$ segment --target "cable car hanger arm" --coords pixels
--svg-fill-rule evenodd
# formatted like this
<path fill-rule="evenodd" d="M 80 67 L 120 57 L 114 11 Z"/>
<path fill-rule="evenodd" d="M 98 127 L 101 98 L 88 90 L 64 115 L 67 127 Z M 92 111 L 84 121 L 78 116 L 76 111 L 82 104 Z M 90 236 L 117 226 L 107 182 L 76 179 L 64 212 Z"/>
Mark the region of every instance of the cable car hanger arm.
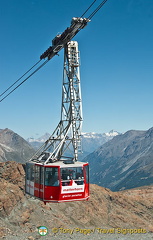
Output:
<path fill-rule="evenodd" d="M 40 57 L 40 59 L 45 59 L 47 56 L 49 60 L 59 53 L 59 51 L 64 48 L 65 44 L 69 42 L 78 32 L 86 26 L 88 22 L 90 22 L 93 17 L 101 8 L 107 1 L 108 0 L 103 0 L 98 6 L 90 15 L 88 18 L 82 18 L 92 6 L 96 1 L 97 0 L 94 0 L 92 3 L 82 15 L 81 17 L 76 17 L 72 18 L 71 24 L 70 27 L 66 28 L 66 29 L 63 33 L 56 36 L 52 41 L 52 46 L 49 47 Z"/>
<path fill-rule="evenodd" d="M 66 28 L 66 29 L 63 33 L 56 36 L 52 41 L 52 46 L 49 47 L 40 57 L 40 59 L 45 59 L 47 56 L 49 60 L 55 56 L 56 55 L 57 55 L 60 50 L 64 48 L 65 44 L 71 40 L 79 31 L 85 27 L 90 20 L 91 19 L 83 18 L 77 17 L 79 18 L 72 18 L 71 25 L 70 27 Z"/>

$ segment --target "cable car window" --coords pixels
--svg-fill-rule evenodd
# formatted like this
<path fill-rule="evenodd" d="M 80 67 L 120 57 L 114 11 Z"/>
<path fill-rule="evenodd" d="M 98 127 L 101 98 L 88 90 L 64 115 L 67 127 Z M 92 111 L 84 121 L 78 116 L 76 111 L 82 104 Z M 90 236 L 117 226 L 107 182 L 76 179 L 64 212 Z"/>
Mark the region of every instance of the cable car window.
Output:
<path fill-rule="evenodd" d="M 40 184 L 43 184 L 44 183 L 43 178 L 44 180 L 44 168 L 42 167 L 40 167 Z"/>
<path fill-rule="evenodd" d="M 84 166 L 86 178 L 86 183 L 89 183 L 89 165 L 85 165 L 87 166 Z"/>
<path fill-rule="evenodd" d="M 31 171 L 30 176 L 30 180 L 33 181 L 34 181 L 34 165 L 31 165 L 31 169 L 30 173 Z"/>
<path fill-rule="evenodd" d="M 26 166 L 26 179 L 29 180 L 30 180 L 30 171 L 31 165 L 27 163 Z"/>
<path fill-rule="evenodd" d="M 35 183 L 39 183 L 41 181 L 39 180 L 40 174 L 40 167 L 36 165 L 35 168 Z"/>
<path fill-rule="evenodd" d="M 58 168 L 55 167 L 53 168 L 46 167 L 45 170 L 45 185 L 48 186 L 59 186 L 59 181 L 58 172 Z"/>
<path fill-rule="evenodd" d="M 70 167 L 72 168 L 61 168 L 61 174 L 62 184 L 63 186 L 68 185 L 70 184 L 70 180 L 75 180 L 75 182 L 77 185 L 81 185 L 84 184 L 83 169 L 82 167 L 78 167 L 74 168 Z"/>

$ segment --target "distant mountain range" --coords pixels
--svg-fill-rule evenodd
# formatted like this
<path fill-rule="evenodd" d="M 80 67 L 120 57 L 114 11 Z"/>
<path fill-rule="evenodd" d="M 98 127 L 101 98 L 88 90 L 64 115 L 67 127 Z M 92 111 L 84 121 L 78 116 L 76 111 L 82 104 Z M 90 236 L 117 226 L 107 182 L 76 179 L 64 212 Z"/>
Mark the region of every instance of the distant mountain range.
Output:
<path fill-rule="evenodd" d="M 79 160 L 81 160 L 87 156 L 89 154 L 94 151 L 99 147 L 105 143 L 113 138 L 113 137 L 118 135 L 122 133 L 120 133 L 116 131 L 112 130 L 108 133 L 101 133 L 103 134 L 93 132 L 87 133 L 82 133 L 82 154 L 79 154 Z M 38 149 L 50 136 L 50 134 L 49 133 L 45 133 L 45 134 L 37 139 L 32 138 L 28 138 L 27 140 L 28 142 L 33 148 Z"/>
<path fill-rule="evenodd" d="M 101 186 L 109 188 L 114 191 L 117 191 L 123 189 L 127 189 L 146 185 L 153 184 L 153 127 L 147 131 L 138 131 L 132 130 L 125 133 L 117 136 L 108 142 L 104 144 L 95 151 L 86 157 L 83 161 L 89 162 L 90 166 L 90 181 Z"/>
<path fill-rule="evenodd" d="M 112 130 L 110 133 L 101 134 L 93 133 L 83 133 L 83 145 L 86 152 L 84 153 L 92 152 L 85 157 L 82 161 L 87 161 L 90 165 L 90 182 L 97 184 L 101 186 L 109 188 L 113 191 L 117 191 L 127 189 L 153 184 L 153 127 L 147 131 L 142 131 L 130 130 L 123 134 L 120 134 Z M 7 129 L 0 129 L 0 162 L 13 161 L 24 163 L 29 160 L 36 150 L 29 144 L 34 143 L 38 143 L 42 145 L 45 140 L 49 138 L 49 134 L 46 134 L 37 140 L 29 139 L 28 142 L 21 137 L 16 133 L 11 130 Z"/>
<path fill-rule="evenodd" d="M 32 138 L 28 138 L 27 141 L 20 136 L 18 134 L 7 128 L 5 129 L 0 129 L 0 162 L 10 161 L 14 160 L 14 161 L 23 163 L 30 159 L 31 157 L 40 146 L 50 137 L 50 133 L 47 133 L 37 139 Z M 104 143 L 108 141 L 113 138 L 113 136 L 120 134 L 112 130 L 108 133 L 104 134 L 90 133 L 83 133 L 82 140 L 83 138 L 83 147 L 84 151 L 83 154 L 80 154 L 80 160 L 82 159 L 90 153 L 92 152 Z"/>

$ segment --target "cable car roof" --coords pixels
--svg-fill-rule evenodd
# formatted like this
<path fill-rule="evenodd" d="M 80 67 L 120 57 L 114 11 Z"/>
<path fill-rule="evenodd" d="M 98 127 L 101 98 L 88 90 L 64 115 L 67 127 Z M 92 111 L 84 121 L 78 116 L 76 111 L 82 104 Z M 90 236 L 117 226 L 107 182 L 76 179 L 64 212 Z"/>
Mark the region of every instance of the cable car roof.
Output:
<path fill-rule="evenodd" d="M 88 163 L 84 162 L 78 162 L 78 161 L 74 163 L 64 163 L 63 161 L 59 161 L 57 162 L 44 164 L 39 162 L 30 162 L 36 165 L 39 165 L 47 167 L 53 167 L 51 166 L 56 167 L 66 168 L 71 167 L 81 167 L 86 164 Z"/>

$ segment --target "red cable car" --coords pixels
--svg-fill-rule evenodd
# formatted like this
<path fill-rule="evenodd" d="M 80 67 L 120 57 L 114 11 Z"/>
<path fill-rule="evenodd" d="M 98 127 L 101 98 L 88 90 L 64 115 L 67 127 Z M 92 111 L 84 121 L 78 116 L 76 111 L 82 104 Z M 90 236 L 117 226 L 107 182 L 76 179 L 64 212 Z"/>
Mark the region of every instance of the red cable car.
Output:
<path fill-rule="evenodd" d="M 78 162 L 71 164 L 63 162 L 57 162 L 45 164 L 39 163 L 30 162 L 26 164 L 26 193 L 31 195 L 45 202 L 65 202 L 69 201 L 88 200 L 89 198 L 89 167 L 88 163 Z"/>

